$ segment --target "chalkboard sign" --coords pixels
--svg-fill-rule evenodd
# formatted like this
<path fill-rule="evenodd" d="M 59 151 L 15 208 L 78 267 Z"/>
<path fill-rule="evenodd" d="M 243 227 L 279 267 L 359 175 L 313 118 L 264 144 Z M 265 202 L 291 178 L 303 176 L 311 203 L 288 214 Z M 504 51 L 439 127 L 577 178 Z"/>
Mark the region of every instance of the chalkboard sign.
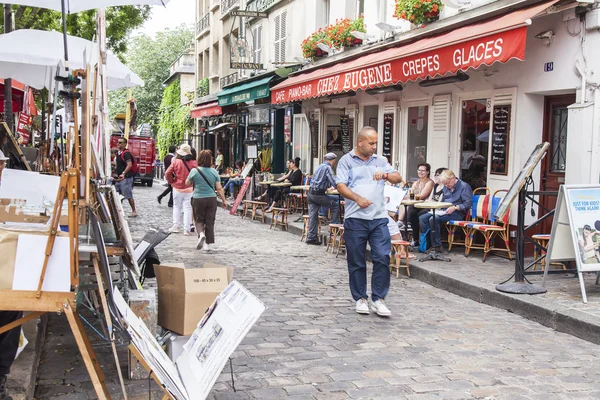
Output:
<path fill-rule="evenodd" d="M 309 120 L 311 140 L 311 158 L 318 158 L 318 152 L 319 148 L 318 144 L 319 130 L 319 114 L 312 113 Z"/>
<path fill-rule="evenodd" d="M 340 117 L 341 132 L 342 148 L 343 153 L 345 154 L 351 151 L 352 147 L 352 143 L 349 128 L 349 116 L 345 115 Z"/>
<path fill-rule="evenodd" d="M 394 114 L 385 114 L 383 118 L 384 118 L 383 131 L 383 150 L 382 155 L 387 158 L 391 164 L 392 148 L 392 142 L 393 124 Z"/>
<path fill-rule="evenodd" d="M 508 171 L 509 136 L 510 132 L 510 123 L 511 105 L 493 106 L 493 131 L 491 137 L 491 146 L 492 154 L 491 169 L 490 174 L 507 175 Z"/>

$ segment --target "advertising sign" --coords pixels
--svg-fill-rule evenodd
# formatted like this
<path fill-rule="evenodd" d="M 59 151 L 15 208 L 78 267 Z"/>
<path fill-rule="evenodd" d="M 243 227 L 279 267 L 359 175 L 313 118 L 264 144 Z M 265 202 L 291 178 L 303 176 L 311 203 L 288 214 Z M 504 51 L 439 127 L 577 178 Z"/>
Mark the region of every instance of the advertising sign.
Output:
<path fill-rule="evenodd" d="M 32 116 L 23 112 L 20 114 L 17 127 L 17 134 L 21 137 L 20 144 L 25 145 L 29 143 L 31 135 L 32 123 Z"/>
<path fill-rule="evenodd" d="M 425 46 L 411 48 L 411 44 L 389 54 L 389 61 L 381 62 L 381 53 L 376 53 L 365 56 L 361 59 L 345 62 L 328 68 L 291 78 L 274 88 L 271 92 L 272 103 L 277 104 L 347 92 L 387 86 L 419 79 L 431 78 L 449 73 L 454 73 L 498 62 L 506 62 L 512 59 L 524 60 L 527 28 L 523 27 L 437 48 L 425 52 L 418 51 Z"/>

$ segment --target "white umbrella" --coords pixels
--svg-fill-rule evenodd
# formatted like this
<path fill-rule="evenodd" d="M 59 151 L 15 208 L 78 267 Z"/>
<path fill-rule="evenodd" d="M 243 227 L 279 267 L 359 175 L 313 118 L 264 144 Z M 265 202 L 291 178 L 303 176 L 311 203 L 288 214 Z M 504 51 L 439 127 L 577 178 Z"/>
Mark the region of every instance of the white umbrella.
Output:
<path fill-rule="evenodd" d="M 54 78 L 57 65 L 63 62 L 63 35 L 59 32 L 21 29 L 7 34 L 0 35 L 0 78 L 12 78 L 32 87 L 39 89 L 46 87 Z M 126 87 L 143 86 L 144 82 L 133 72 L 113 55 L 108 52 L 107 61 L 107 81 L 109 89 L 116 89 Z M 97 44 L 82 38 L 68 35 L 67 40 L 71 56 L 69 67 L 73 69 L 85 68 L 84 51 L 88 62 L 93 66 L 97 63 L 98 57 Z"/>
<path fill-rule="evenodd" d="M 136 5 L 165 5 L 171 0 L 64 0 L 66 13 L 76 13 L 82 11 L 99 8 L 104 8 L 113 6 Z M 10 4 L 29 6 L 49 9 L 61 11 L 62 0 L 11 0 Z"/>

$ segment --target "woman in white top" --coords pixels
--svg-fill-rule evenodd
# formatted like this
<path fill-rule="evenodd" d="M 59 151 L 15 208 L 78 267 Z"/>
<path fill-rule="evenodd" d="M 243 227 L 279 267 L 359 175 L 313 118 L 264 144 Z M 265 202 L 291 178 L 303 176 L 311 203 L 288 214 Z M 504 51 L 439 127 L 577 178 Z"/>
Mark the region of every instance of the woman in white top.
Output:
<path fill-rule="evenodd" d="M 411 225 L 413 233 L 414 246 L 418 248 L 419 244 L 420 232 L 419 216 L 430 211 L 427 209 L 418 209 L 413 207 L 415 212 L 411 212 L 411 208 L 409 206 L 408 217 L 408 221 Z M 429 194 L 427 201 L 437 201 L 435 202 L 443 201 L 443 190 L 444 186 L 441 182 L 439 177 L 441 173 L 448 168 L 438 168 L 435 172 L 433 180 L 434 184 Z"/>
<path fill-rule="evenodd" d="M 430 195 L 434 186 L 434 181 L 430 177 L 431 166 L 427 163 L 420 163 L 417 170 L 419 179 L 412 184 L 411 189 L 414 192 L 415 198 L 419 197 L 419 199 L 423 200 L 427 199 Z M 401 205 L 398 211 L 398 220 L 402 229 L 405 219 L 405 208 Z M 408 206 L 408 222 L 413 213 L 420 211 L 412 206 Z M 405 198 L 406 200 L 408 197 L 408 193 Z"/>

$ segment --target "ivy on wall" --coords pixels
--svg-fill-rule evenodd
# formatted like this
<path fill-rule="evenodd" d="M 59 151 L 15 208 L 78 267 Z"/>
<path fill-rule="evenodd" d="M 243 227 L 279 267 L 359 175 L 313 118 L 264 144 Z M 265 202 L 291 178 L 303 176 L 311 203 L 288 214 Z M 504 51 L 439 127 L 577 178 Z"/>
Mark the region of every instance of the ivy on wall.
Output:
<path fill-rule="evenodd" d="M 193 120 L 190 116 L 190 108 L 186 105 L 181 105 L 180 97 L 181 95 L 180 80 L 176 79 L 175 81 L 164 89 L 163 95 L 159 109 L 159 131 L 157 137 L 157 145 L 161 160 L 168 152 L 168 148 L 172 145 L 178 146 L 184 137 L 185 132 L 192 128 L 193 124 Z"/>

